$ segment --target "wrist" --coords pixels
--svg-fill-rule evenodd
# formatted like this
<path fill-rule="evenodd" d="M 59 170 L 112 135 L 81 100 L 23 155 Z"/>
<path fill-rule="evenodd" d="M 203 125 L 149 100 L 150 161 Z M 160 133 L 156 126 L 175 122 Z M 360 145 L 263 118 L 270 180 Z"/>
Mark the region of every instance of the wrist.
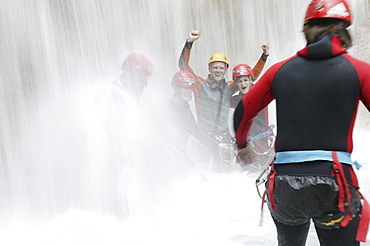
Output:
<path fill-rule="evenodd" d="M 187 49 L 191 49 L 193 44 L 193 41 L 189 42 L 190 41 L 186 40 L 185 47 Z"/>
<path fill-rule="evenodd" d="M 268 58 L 269 54 L 262 53 L 261 58 L 263 62 L 266 62 L 267 58 Z"/>

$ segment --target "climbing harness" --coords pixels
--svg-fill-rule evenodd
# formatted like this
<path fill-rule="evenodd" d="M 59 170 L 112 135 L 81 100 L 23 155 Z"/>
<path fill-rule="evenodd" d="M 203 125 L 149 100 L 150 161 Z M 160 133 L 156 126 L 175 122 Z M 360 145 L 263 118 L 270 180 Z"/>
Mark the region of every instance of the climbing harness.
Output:
<path fill-rule="evenodd" d="M 338 186 L 338 209 L 341 213 L 348 209 L 348 214 L 334 221 L 325 222 L 320 224 L 331 226 L 334 223 L 339 223 L 341 227 L 346 227 L 352 219 L 355 211 L 352 210 L 351 198 L 351 194 L 347 180 L 344 172 L 342 163 L 346 163 L 357 167 L 360 164 L 350 161 L 350 154 L 345 152 L 315 150 L 313 151 L 301 151 L 281 152 L 277 153 L 275 160 L 270 165 L 270 167 L 264 170 L 262 174 L 257 178 L 256 183 L 257 190 L 259 195 L 262 200 L 261 210 L 260 225 L 262 225 L 263 207 L 266 200 L 266 195 L 268 194 L 270 205 L 272 210 L 277 210 L 274 198 L 274 190 L 276 170 L 274 168 L 274 164 L 287 163 L 294 163 L 305 162 L 311 160 L 330 160 L 333 164 L 333 170 L 332 174 L 335 178 Z M 360 215 L 359 213 L 360 219 L 356 235 L 356 241 L 365 242 L 370 219 L 370 207 L 367 201 L 357 188 L 358 193 L 363 202 Z M 262 197 L 258 188 L 259 185 L 268 181 L 269 182 L 267 191 L 264 192 Z M 358 187 L 357 179 L 354 173 L 351 172 L 352 182 L 355 187 Z M 271 169 L 266 178 L 266 174 L 268 169 Z M 330 152 L 332 157 L 328 157 Z"/>
<path fill-rule="evenodd" d="M 258 194 L 261 199 L 264 199 L 264 197 L 265 196 L 261 195 L 260 189 L 259 191 L 259 187 L 262 183 L 263 184 L 267 181 L 268 177 L 268 171 L 270 167 L 268 167 L 263 170 L 263 171 L 258 177 L 255 182 L 256 187 L 257 191 Z"/>

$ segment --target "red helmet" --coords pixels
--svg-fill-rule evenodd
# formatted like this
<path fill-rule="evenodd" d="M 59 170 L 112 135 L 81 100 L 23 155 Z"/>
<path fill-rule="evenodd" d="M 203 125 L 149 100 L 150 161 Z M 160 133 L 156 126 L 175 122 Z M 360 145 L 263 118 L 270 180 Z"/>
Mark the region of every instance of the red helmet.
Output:
<path fill-rule="evenodd" d="M 175 73 L 172 79 L 171 84 L 172 86 L 177 85 L 184 86 L 195 87 L 195 77 L 190 72 L 186 71 L 179 71 Z"/>
<path fill-rule="evenodd" d="M 312 0 L 308 7 L 305 18 L 305 24 L 306 24 L 315 20 L 317 21 L 331 19 L 341 20 L 345 22 L 345 28 L 351 24 L 351 19 L 352 19 L 348 3 L 344 0 Z"/>
<path fill-rule="evenodd" d="M 233 70 L 233 74 L 232 76 L 234 80 L 236 77 L 250 75 L 248 76 L 253 76 L 253 74 L 252 70 L 250 66 L 245 64 L 240 64 L 236 66 L 235 66 Z"/>
<path fill-rule="evenodd" d="M 133 74 L 140 75 L 145 76 L 143 77 L 148 77 L 152 75 L 152 64 L 149 59 L 148 57 L 143 54 L 139 53 L 131 53 L 130 55 L 126 57 L 122 65 L 121 69 L 125 71 L 127 71 Z"/>

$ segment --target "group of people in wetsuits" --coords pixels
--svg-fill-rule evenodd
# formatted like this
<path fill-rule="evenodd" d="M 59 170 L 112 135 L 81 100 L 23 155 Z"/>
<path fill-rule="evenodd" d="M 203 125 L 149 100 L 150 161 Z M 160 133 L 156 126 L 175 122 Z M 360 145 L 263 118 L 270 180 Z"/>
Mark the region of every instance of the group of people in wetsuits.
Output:
<path fill-rule="evenodd" d="M 189 65 L 190 53 L 194 42 L 199 39 L 201 33 L 197 30 L 193 30 L 189 34 L 180 56 L 179 63 L 180 71 L 175 74 L 171 83 L 174 89 L 174 95 L 171 103 L 176 106 L 176 99 L 182 99 L 182 106 L 173 107 L 174 113 L 181 123 L 188 125 L 181 128 L 187 130 L 187 134 L 184 139 L 187 140 L 192 134 L 198 141 L 199 162 L 204 163 L 209 163 L 214 171 L 229 171 L 234 162 L 235 150 L 235 136 L 232 126 L 233 122 L 232 118 L 234 109 L 243 96 L 247 93 L 261 73 L 263 69 L 269 53 L 269 44 L 263 44 L 262 47 L 263 52 L 253 69 L 247 64 L 240 64 L 235 66 L 232 72 L 234 80 L 226 81 L 225 76 L 230 65 L 229 61 L 226 55 L 222 53 L 216 53 L 212 55 L 208 62 L 208 66 L 209 74 L 207 78 L 203 78 L 195 73 Z M 267 108 L 256 119 L 257 124 L 254 124 L 254 129 L 250 133 L 255 135 L 268 131 L 268 123 Z M 188 102 L 192 95 L 184 96 L 185 91 L 193 90 L 195 99 L 196 119 L 192 116 Z M 240 160 L 239 162 L 244 168 L 258 160 Z M 259 147 L 271 150 L 267 144 L 263 145 L 263 141 L 258 141 Z M 263 139 L 266 140 L 268 136 Z"/>
<path fill-rule="evenodd" d="M 361 241 L 365 241 L 370 217 L 370 208 L 364 196 L 360 193 L 357 179 L 353 168 L 360 168 L 359 164 L 351 160 L 351 153 L 353 148 L 352 135 L 357 108 L 360 100 L 370 111 L 370 65 L 348 55 L 347 50 L 353 44 L 347 28 L 353 22 L 348 3 L 344 0 L 312 0 L 307 9 L 303 30 L 308 45 L 291 57 L 274 65 L 251 87 L 262 71 L 268 55 L 268 46 L 263 46 L 263 53 L 253 69 L 245 64 L 238 64 L 233 70 L 233 81 L 226 81 L 224 76 L 229 66 L 227 55 L 220 53 L 213 54 L 209 61 L 209 74 L 206 79 L 196 75 L 189 65 L 190 52 L 194 42 L 201 36 L 198 31 L 191 32 L 182 51 L 179 62 L 180 70 L 188 72 L 186 77 L 191 79 L 191 85 L 194 90 L 197 117 L 199 128 L 208 136 L 201 139 L 201 152 L 205 161 L 211 159 L 215 164 L 219 158 L 216 145 L 233 137 L 234 130 L 237 149 L 237 156 L 241 162 L 252 162 L 255 148 L 251 139 L 255 123 L 266 122 L 267 107 L 271 101 L 276 100 L 277 122 L 277 138 L 274 144 L 276 154 L 271 166 L 266 185 L 266 197 L 269 209 L 277 229 L 279 246 L 305 245 L 311 221 L 313 220 L 320 244 L 328 246 L 336 245 L 359 245 Z M 268 130 L 268 124 L 264 123 L 264 127 Z M 234 94 L 239 89 L 239 94 Z M 228 119 L 231 114 L 232 120 Z"/>
<path fill-rule="evenodd" d="M 305 246 L 312 220 L 321 246 L 359 246 L 361 242 L 365 242 L 370 218 L 370 208 L 365 198 L 360 192 L 359 185 L 354 168 L 360 169 L 360 164 L 351 160 L 353 145 L 352 135 L 359 101 L 370 111 L 370 65 L 354 58 L 346 52 L 352 45 L 351 36 L 347 29 L 352 23 L 352 15 L 347 0 L 312 0 L 308 6 L 303 26 L 303 30 L 307 43 L 304 48 L 291 57 L 270 67 L 252 88 L 253 83 L 260 75 L 269 53 L 268 46 L 263 46 L 263 54 L 252 69 L 246 64 L 237 64 L 233 70 L 233 81 L 226 81 L 224 77 L 229 66 L 228 57 L 222 53 L 216 53 L 211 56 L 208 67 L 210 73 L 206 79 L 196 75 L 189 65 L 190 52 L 194 43 L 200 36 L 199 31 L 192 31 L 187 39 L 179 60 L 180 71 L 175 74 L 171 83 L 174 89 L 172 101 L 181 122 L 188 122 L 182 127 L 189 130 L 184 133 L 185 144 L 190 134 L 199 139 L 202 158 L 206 161 L 212 160 L 215 165 L 220 158 L 218 148 L 220 143 L 232 141 L 235 131 L 235 143 L 237 150 L 237 158 L 242 162 L 251 163 L 255 152 L 253 126 L 258 121 L 266 122 L 267 105 L 274 100 L 276 101 L 277 124 L 277 136 L 274 145 L 275 156 L 270 168 L 266 183 L 265 197 L 273 220 L 276 226 L 279 246 Z M 194 90 L 197 120 L 192 116 L 188 102 Z M 272 132 L 265 123 L 266 131 L 261 131 L 267 135 Z"/>

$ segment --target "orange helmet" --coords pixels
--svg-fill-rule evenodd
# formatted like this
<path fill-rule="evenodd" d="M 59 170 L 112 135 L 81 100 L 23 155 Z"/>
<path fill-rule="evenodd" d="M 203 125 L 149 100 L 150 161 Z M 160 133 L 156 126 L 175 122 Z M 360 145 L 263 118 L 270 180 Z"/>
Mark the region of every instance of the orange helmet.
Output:
<path fill-rule="evenodd" d="M 175 73 L 172 79 L 171 84 L 172 86 L 176 85 L 192 87 L 195 87 L 195 77 L 190 72 L 186 71 L 179 71 Z"/>
<path fill-rule="evenodd" d="M 228 59 L 226 55 L 222 53 L 214 53 L 211 57 L 208 63 L 208 64 L 212 64 L 210 63 L 218 61 L 226 63 L 227 67 L 229 67 L 229 63 Z"/>
<path fill-rule="evenodd" d="M 352 19 L 348 3 L 344 0 L 312 0 L 308 7 L 305 18 L 304 24 L 313 23 L 327 22 L 331 19 L 335 21 L 343 21 L 345 25 L 344 27 L 348 27 L 351 23 Z"/>
<path fill-rule="evenodd" d="M 252 70 L 250 66 L 246 64 L 240 64 L 234 67 L 232 76 L 235 81 L 236 77 L 243 76 L 253 76 L 253 74 Z"/>
<path fill-rule="evenodd" d="M 133 74 L 140 75 L 145 76 L 143 77 L 148 77 L 152 75 L 153 66 L 148 57 L 143 54 L 139 53 L 131 53 L 130 55 L 126 57 L 122 65 L 121 69 L 125 71 L 127 71 Z"/>

